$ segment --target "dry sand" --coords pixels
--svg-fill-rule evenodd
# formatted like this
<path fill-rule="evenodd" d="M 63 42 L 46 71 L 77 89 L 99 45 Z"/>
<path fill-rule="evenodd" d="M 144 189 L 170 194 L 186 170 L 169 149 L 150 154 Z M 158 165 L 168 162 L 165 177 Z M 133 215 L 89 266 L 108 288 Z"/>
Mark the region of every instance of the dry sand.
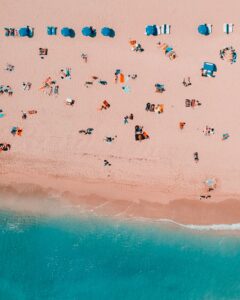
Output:
<path fill-rule="evenodd" d="M 239 201 L 240 187 L 240 165 L 239 160 L 240 132 L 238 79 L 240 75 L 239 61 L 232 65 L 220 59 L 219 50 L 231 45 L 238 51 L 238 39 L 240 32 L 239 1 L 232 1 L 229 7 L 222 1 L 193 1 L 189 0 L 159 1 L 154 0 L 146 1 L 85 1 L 81 0 L 57 1 L 3 0 L 0 15 L 1 40 L 0 45 L 0 70 L 1 84 L 12 86 L 14 93 L 12 97 L 0 96 L 0 107 L 7 114 L 0 122 L 0 142 L 9 142 L 12 146 L 11 152 L 0 152 L 0 182 L 2 186 L 19 188 L 24 194 L 33 184 L 54 191 L 80 205 L 104 214 L 156 218 L 170 218 L 180 222 L 201 224 L 216 223 L 238 223 L 240 219 Z M 33 39 L 4 37 L 4 27 L 20 27 L 28 24 L 36 29 Z M 144 33 L 146 24 L 172 24 L 170 36 L 146 37 Z M 125 95 L 120 84 L 114 84 L 114 71 L 119 68 L 126 74 L 137 74 L 138 78 L 127 83 L 131 88 L 131 92 Z M 45 95 L 37 89 L 48 76 L 56 79 L 60 86 L 59 97 Z M 204 78 L 199 75 L 204 60 L 216 63 L 218 68 L 216 78 Z M 207 193 L 202 181 L 212 177 L 217 178 L 217 188 L 208 200 L 200 201 L 199 195 Z M 155 46 L 159 40 L 172 45 L 178 56 L 176 60 L 171 61 Z M 138 142 L 134 140 L 134 125 L 143 125 L 151 139 Z M 165 104 L 165 112 L 159 115 L 145 111 L 146 102 Z M 197 26 L 204 22 L 213 24 L 213 33 L 207 37 L 197 34 Z M 108 82 L 107 87 L 96 84 L 87 89 L 84 84 L 93 74 Z M 93 39 L 81 36 L 81 28 L 89 25 L 97 29 L 97 36 Z M 145 50 L 142 54 L 131 51 L 128 42 L 131 37 L 141 43 Z M 113 39 L 103 37 L 99 32 L 103 26 L 113 27 L 117 35 Z M 77 32 L 74 39 L 61 37 L 60 29 L 65 26 L 71 27 Z M 59 74 L 61 68 L 72 67 L 72 80 L 61 80 Z M 184 107 L 186 98 L 202 101 L 202 106 L 194 109 Z M 222 27 L 225 22 L 235 23 L 234 32 L 229 35 L 224 34 Z M 23 127 L 23 137 L 14 137 L 9 133 L 12 126 Z M 21 110 L 25 110 L 36 109 L 39 114 L 21 120 Z M 158 82 L 165 83 L 166 91 L 162 94 L 154 93 L 154 84 Z M 202 131 L 206 125 L 214 127 L 216 132 L 212 137 L 204 136 Z M 95 132 L 90 136 L 79 135 L 78 130 L 93 126 Z M 45 29 L 50 25 L 58 27 L 58 36 L 48 36 Z M 98 111 L 99 104 L 107 98 L 112 107 L 106 111 Z M 42 61 L 38 54 L 38 47 L 48 48 L 49 54 Z M 32 81 L 32 90 L 23 92 L 21 85 L 23 81 Z M 111 144 L 103 142 L 104 136 L 117 135 L 118 139 Z M 191 76 L 192 86 L 185 88 L 181 83 L 186 76 Z M 125 125 L 122 118 L 130 113 L 134 113 L 134 120 Z M 71 97 L 77 101 L 73 107 L 64 105 L 66 97 Z M 3 71 L 7 62 L 15 66 L 14 72 Z M 89 58 L 88 64 L 83 62 L 80 53 L 87 53 Z M 186 121 L 186 128 L 182 132 L 178 126 L 179 121 Z M 200 161 L 196 164 L 192 158 L 195 151 L 199 153 Z M 103 159 L 107 159 L 112 163 L 111 167 L 103 167 Z M 230 139 L 221 141 L 222 133 L 230 133 Z"/>

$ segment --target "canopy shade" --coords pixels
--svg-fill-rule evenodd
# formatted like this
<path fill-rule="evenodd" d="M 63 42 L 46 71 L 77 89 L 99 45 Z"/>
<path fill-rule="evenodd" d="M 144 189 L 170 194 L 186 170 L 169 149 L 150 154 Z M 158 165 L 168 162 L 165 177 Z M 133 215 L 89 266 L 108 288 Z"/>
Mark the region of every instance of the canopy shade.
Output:
<path fill-rule="evenodd" d="M 207 62 L 204 62 L 204 64 L 203 69 L 208 71 L 215 72 L 217 71 L 217 68 L 215 64 Z"/>

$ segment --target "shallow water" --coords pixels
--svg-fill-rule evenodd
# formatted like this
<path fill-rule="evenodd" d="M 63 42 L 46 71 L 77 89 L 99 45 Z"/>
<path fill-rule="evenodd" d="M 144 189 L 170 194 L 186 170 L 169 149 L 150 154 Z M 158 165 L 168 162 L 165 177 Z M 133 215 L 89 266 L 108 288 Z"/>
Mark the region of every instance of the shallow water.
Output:
<path fill-rule="evenodd" d="M 0 299 L 8 300 L 59 299 L 69 300 L 78 299 L 90 300 L 95 299 L 131 300 L 172 299 L 196 300 L 209 299 L 240 299 L 240 238 L 236 236 L 205 234 L 198 234 L 176 228 L 171 229 L 163 225 L 144 223 L 103 220 L 98 218 L 50 217 L 38 217 L 28 216 L 2 211 L 0 215 Z"/>

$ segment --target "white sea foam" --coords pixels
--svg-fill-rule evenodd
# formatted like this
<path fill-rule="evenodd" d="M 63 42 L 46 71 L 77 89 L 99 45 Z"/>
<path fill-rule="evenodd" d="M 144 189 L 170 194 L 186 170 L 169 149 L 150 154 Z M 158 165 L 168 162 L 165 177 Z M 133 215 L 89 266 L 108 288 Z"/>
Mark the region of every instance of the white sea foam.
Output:
<path fill-rule="evenodd" d="M 228 224 L 215 224 L 203 225 L 185 224 L 179 223 L 173 220 L 169 219 L 160 219 L 156 221 L 162 222 L 169 223 L 182 227 L 193 230 L 206 231 L 215 230 L 213 231 L 218 231 L 240 230 L 240 223 Z"/>

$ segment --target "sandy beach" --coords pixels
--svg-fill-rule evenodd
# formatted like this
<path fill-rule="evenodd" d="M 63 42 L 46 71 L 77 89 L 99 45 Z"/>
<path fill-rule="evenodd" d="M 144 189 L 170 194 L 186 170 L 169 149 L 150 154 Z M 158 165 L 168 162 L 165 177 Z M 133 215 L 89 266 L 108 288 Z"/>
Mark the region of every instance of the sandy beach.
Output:
<path fill-rule="evenodd" d="M 225 224 L 240 223 L 240 166 L 238 154 L 240 145 L 240 129 L 238 89 L 237 79 L 240 75 L 239 61 L 233 64 L 220 59 L 219 50 L 232 46 L 238 54 L 238 38 L 240 33 L 239 2 L 233 0 L 230 7 L 221 1 L 155 1 L 88 1 L 34 1 L 34 6 L 30 0 L 20 1 L 2 0 L 4 9 L 0 13 L 1 52 L 0 61 L 0 84 L 13 88 L 13 95 L 0 94 L 0 107 L 5 115 L 0 120 L 0 143 L 10 143 L 10 151 L 0 151 L 0 183 L 2 196 L 11 192 L 22 196 L 40 193 L 54 195 L 73 205 L 103 215 L 125 217 L 140 217 L 156 219 L 169 219 L 186 224 Z M 148 36 L 143 33 L 148 24 L 171 24 L 171 31 L 169 35 Z M 33 38 L 5 36 L 4 27 L 20 28 L 27 25 L 34 28 Z M 48 76 L 60 87 L 58 95 L 48 95 L 39 89 Z M 216 77 L 201 77 L 201 69 L 204 62 L 214 63 L 217 67 Z M 157 45 L 158 41 L 170 45 L 177 54 L 176 59 L 170 60 Z M 135 140 L 135 125 L 143 126 L 150 138 L 142 141 Z M 147 103 L 164 104 L 164 112 L 159 114 L 145 109 Z M 206 37 L 198 33 L 198 24 L 212 24 L 212 33 Z M 82 36 L 81 30 L 85 26 L 93 26 L 97 33 L 95 38 Z M 104 25 L 114 29 L 115 38 L 101 36 L 101 29 Z M 73 28 L 76 34 L 74 38 L 65 37 L 60 34 L 63 27 Z M 143 52 L 131 51 L 129 40 L 136 40 L 144 48 Z M 216 179 L 216 188 L 209 192 L 204 183 L 209 178 Z M 201 102 L 200 106 L 186 108 L 185 99 L 196 99 Z M 0 207 L 4 208 L 17 206 L 16 201 L 6 201 L 1 196 Z M 223 23 L 234 23 L 234 31 L 228 35 L 223 32 Z M 71 68 L 71 79 L 61 79 L 60 69 Z M 125 76 L 125 83 L 115 82 L 115 73 L 118 68 Z M 155 83 L 163 83 L 166 90 L 162 93 L 155 93 Z M 47 35 L 47 26 L 58 27 L 56 36 Z M 13 126 L 23 129 L 22 137 L 10 133 Z M 42 60 L 38 52 L 40 47 L 48 49 L 48 53 Z M 111 104 L 109 109 L 98 110 L 104 100 Z M 186 88 L 181 81 L 189 76 L 192 84 Z M 94 128 L 93 134 L 80 134 L 79 130 Z M 24 120 L 21 113 L 36 110 L 37 114 L 30 114 Z M 31 82 L 30 90 L 23 90 L 22 82 Z M 214 134 L 204 134 L 207 125 L 214 129 Z M 134 115 L 133 119 L 124 124 L 124 116 Z M 7 64 L 14 65 L 14 70 L 10 72 L 5 70 Z M 74 105 L 66 105 L 67 97 L 75 100 Z M 106 137 L 116 137 L 110 144 L 105 141 Z M 193 160 L 195 151 L 199 156 L 199 162 Z M 84 52 L 88 58 L 87 64 L 81 56 Z M 179 122 L 185 122 L 184 130 L 179 128 Z M 199 200 L 201 195 L 211 195 L 206 199 Z M 94 83 L 86 87 L 85 82 L 90 80 Z M 223 141 L 223 134 L 229 134 L 229 138 Z M 112 165 L 104 166 L 104 159 Z M 99 80 L 106 81 L 106 85 L 100 84 Z M 134 79 L 130 78 L 134 74 L 138 76 Z M 130 90 L 124 92 L 123 86 Z M 91 80 L 95 75 L 98 80 Z"/>

